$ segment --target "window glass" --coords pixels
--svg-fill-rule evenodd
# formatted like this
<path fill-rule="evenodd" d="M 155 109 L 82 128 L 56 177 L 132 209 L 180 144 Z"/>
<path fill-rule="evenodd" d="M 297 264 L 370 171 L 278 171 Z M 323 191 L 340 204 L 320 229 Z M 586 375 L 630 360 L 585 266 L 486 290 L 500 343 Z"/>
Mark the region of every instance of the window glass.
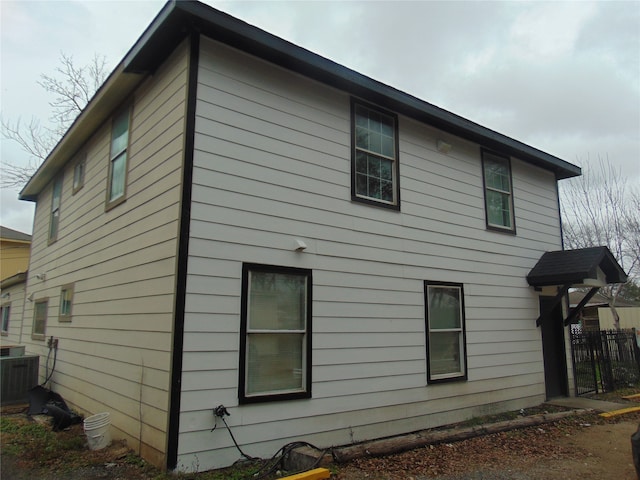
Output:
<path fill-rule="evenodd" d="M 111 145 L 108 198 L 109 202 L 116 200 L 123 197 L 125 193 L 127 165 L 127 152 L 129 137 L 129 122 L 130 112 L 127 108 L 115 118 L 112 125 Z"/>
<path fill-rule="evenodd" d="M 85 163 L 87 159 L 84 158 L 78 161 L 74 167 L 73 188 L 74 193 L 82 187 L 84 183 Z"/>
<path fill-rule="evenodd" d="M 35 302 L 34 309 L 34 316 L 33 329 L 32 331 L 34 336 L 41 337 L 45 335 L 47 315 L 48 304 L 48 300 L 41 300 Z"/>
<path fill-rule="evenodd" d="M 60 303 L 59 314 L 60 320 L 69 320 L 71 315 L 73 296 L 73 285 L 68 285 L 61 288 Z"/>
<path fill-rule="evenodd" d="M 427 328 L 427 344 L 428 378 L 429 382 L 466 379 L 466 349 L 465 345 L 463 295 L 462 285 L 456 284 L 450 285 L 425 281 L 426 296 Z"/>
<path fill-rule="evenodd" d="M 10 305 L 5 305 L 1 307 L 0 306 L 1 312 L 1 329 L 2 333 L 8 333 L 10 314 Z"/>
<path fill-rule="evenodd" d="M 245 304 L 242 321 L 242 332 L 244 336 L 241 354 L 241 379 L 240 398 L 242 402 L 261 401 L 286 397 L 295 398 L 310 397 L 310 367 L 308 360 L 311 346 L 310 327 L 310 310 L 311 272 L 306 270 L 250 264 L 243 267 L 243 296 Z"/>
<path fill-rule="evenodd" d="M 397 156 L 396 127 L 396 121 L 395 117 L 355 103 L 353 109 L 355 120 L 353 164 L 353 194 L 355 199 L 368 199 L 383 202 L 390 205 L 398 204 Z"/>
<path fill-rule="evenodd" d="M 54 181 L 52 195 L 51 211 L 50 218 L 49 241 L 53 241 L 57 239 L 58 230 L 59 226 L 60 210 L 61 199 L 63 180 L 63 178 L 60 174 Z"/>
<path fill-rule="evenodd" d="M 503 158 L 484 151 L 482 156 L 484 176 L 485 204 L 487 226 L 491 228 L 509 231 L 515 231 L 514 224 L 513 202 L 510 163 L 507 158 Z"/>

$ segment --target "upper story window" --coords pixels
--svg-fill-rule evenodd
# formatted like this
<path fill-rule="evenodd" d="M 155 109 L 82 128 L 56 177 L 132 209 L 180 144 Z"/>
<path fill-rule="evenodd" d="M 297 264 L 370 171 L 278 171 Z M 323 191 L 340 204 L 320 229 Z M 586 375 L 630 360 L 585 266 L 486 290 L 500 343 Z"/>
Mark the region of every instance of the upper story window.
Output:
<path fill-rule="evenodd" d="M 241 403 L 304 398 L 311 397 L 311 299 L 312 279 L 310 270 L 251 264 L 244 264 L 243 269 L 240 361 L 239 399 Z"/>
<path fill-rule="evenodd" d="M 125 200 L 127 169 L 127 158 L 129 139 L 130 115 L 130 109 L 126 108 L 114 118 L 112 126 L 108 187 L 107 194 L 107 207 L 114 206 Z"/>
<path fill-rule="evenodd" d="M 400 207 L 399 181 L 397 116 L 372 106 L 352 101 L 352 199 L 396 209 Z"/>
<path fill-rule="evenodd" d="M 487 228 L 515 233 L 515 227 L 511 170 L 510 159 L 487 152 L 483 152 L 482 156 L 485 199 L 486 218 Z"/>
<path fill-rule="evenodd" d="M 463 288 L 462 284 L 435 282 L 425 282 L 427 337 L 427 369 L 429 382 L 463 380 L 467 379 L 464 303 Z"/>
<path fill-rule="evenodd" d="M 52 194 L 51 210 L 50 215 L 49 235 L 48 237 L 49 243 L 56 241 L 59 227 L 60 211 L 61 200 L 63 181 L 63 176 L 59 175 L 54 181 L 53 185 Z"/>
<path fill-rule="evenodd" d="M 73 185 L 72 193 L 74 194 L 82 188 L 84 184 L 84 180 L 86 165 L 86 154 L 83 154 L 79 160 L 78 160 L 74 166 Z"/>

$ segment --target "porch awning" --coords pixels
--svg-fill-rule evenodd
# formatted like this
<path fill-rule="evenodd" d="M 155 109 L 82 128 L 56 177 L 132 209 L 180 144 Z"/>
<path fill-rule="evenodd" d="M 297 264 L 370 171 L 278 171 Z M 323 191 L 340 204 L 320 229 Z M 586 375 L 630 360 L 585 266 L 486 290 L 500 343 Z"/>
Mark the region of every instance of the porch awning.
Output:
<path fill-rule="evenodd" d="M 556 285 L 561 286 L 569 284 L 573 286 L 588 286 L 599 287 L 609 284 L 627 282 L 627 275 L 606 246 L 601 246 L 581 249 L 545 252 L 527 276 L 528 284 L 535 287 L 551 286 Z"/>
<path fill-rule="evenodd" d="M 591 289 L 577 306 L 571 310 L 568 316 L 563 322 L 566 327 L 579 313 L 600 288 L 608 284 L 623 283 L 627 281 L 627 275 L 606 246 L 600 246 L 581 249 L 545 252 L 527 276 L 528 285 L 538 288 L 553 286 L 558 287 L 557 293 L 547 312 L 542 312 L 536 321 L 538 326 L 553 310 L 572 287 L 590 287 Z"/>

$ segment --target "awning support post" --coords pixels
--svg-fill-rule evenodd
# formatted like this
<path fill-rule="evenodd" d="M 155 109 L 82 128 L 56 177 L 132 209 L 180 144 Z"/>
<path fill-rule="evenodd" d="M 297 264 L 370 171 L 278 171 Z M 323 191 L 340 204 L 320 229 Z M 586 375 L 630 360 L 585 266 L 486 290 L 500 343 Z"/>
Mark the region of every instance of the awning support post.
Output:
<path fill-rule="evenodd" d="M 540 313 L 542 314 L 537 318 L 536 322 L 536 326 L 540 326 L 542 319 L 550 315 L 551 313 L 566 294 L 571 286 L 571 284 L 565 284 L 559 291 L 545 311 Z"/>
<path fill-rule="evenodd" d="M 598 292 L 600 287 L 595 287 L 590 289 L 590 290 L 583 298 L 576 307 L 571 310 L 568 316 L 564 321 L 564 326 L 568 326 L 580 313 L 591 298 Z"/>

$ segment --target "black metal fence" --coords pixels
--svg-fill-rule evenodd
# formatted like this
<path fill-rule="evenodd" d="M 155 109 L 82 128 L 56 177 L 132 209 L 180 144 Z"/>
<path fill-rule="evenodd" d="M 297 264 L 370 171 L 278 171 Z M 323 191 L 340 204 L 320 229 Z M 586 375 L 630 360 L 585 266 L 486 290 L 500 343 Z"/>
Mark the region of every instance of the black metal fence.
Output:
<path fill-rule="evenodd" d="M 635 330 L 586 331 L 585 332 L 571 330 L 571 345 L 575 379 L 576 395 L 591 393 L 607 392 L 639 383 L 640 381 L 640 354 L 636 341 Z"/>

